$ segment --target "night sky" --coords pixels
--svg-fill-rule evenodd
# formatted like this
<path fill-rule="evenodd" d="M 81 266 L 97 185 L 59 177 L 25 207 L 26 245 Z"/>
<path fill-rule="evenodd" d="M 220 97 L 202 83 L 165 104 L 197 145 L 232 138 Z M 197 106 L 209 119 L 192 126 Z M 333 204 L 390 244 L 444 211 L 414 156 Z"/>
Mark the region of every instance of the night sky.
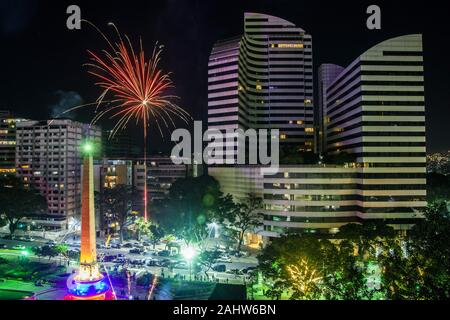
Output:
<path fill-rule="evenodd" d="M 213 43 L 217 40 L 243 34 L 243 12 L 258 12 L 278 16 L 290 21 L 312 34 L 315 73 L 321 63 L 330 62 L 345 66 L 373 45 L 391 37 L 412 33 L 422 33 L 424 37 L 428 151 L 450 150 L 450 137 L 448 129 L 450 114 L 450 63 L 448 42 L 450 38 L 450 9 L 441 1 L 421 1 L 417 4 L 409 1 L 364 1 L 242 0 L 238 1 L 220 0 L 75 1 L 0 0 L 0 54 L 1 58 L 0 79 L 0 109 L 12 110 L 16 115 L 33 119 L 46 119 L 70 106 L 94 101 L 101 91 L 93 85 L 94 81 L 83 65 L 88 59 L 86 50 L 91 49 L 97 52 L 106 46 L 97 32 L 84 23 L 81 30 L 67 30 L 66 25 L 66 7 L 72 3 L 81 6 L 82 18 L 92 21 L 103 30 L 113 34 L 107 24 L 111 20 L 136 43 L 141 35 L 146 52 L 151 52 L 156 41 L 165 46 L 162 65 L 165 70 L 173 72 L 173 79 L 177 87 L 175 93 L 181 98 L 180 105 L 191 113 L 195 119 L 206 119 L 207 101 L 207 61 Z M 366 29 L 366 9 L 369 4 L 378 4 L 382 10 L 382 29 L 377 31 Z M 170 137 L 167 133 L 166 143 L 152 142 L 152 152 L 168 149 Z M 76 119 L 87 122 L 94 114 L 87 109 L 72 116 Z M 137 136 L 135 128 L 128 133 Z"/>

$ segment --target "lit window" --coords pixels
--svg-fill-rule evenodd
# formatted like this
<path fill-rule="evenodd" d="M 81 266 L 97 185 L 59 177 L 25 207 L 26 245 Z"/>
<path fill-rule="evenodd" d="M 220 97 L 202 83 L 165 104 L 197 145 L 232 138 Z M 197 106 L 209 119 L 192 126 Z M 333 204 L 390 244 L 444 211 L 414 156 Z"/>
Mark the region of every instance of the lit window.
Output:
<path fill-rule="evenodd" d="M 295 122 L 299 125 L 302 125 L 303 123 L 303 121 L 301 120 L 297 120 L 297 122 Z"/>
<path fill-rule="evenodd" d="M 302 48 L 305 46 L 301 43 L 282 43 L 277 45 L 279 49 L 280 48 Z"/>
<path fill-rule="evenodd" d="M 262 86 L 259 84 L 256 85 L 256 90 L 262 90 Z"/>
<path fill-rule="evenodd" d="M 314 128 L 310 127 L 309 128 L 305 128 L 305 132 L 311 133 L 314 132 Z"/>
<path fill-rule="evenodd" d="M 285 134 L 281 134 L 280 137 L 281 140 L 285 140 L 287 136 Z"/>

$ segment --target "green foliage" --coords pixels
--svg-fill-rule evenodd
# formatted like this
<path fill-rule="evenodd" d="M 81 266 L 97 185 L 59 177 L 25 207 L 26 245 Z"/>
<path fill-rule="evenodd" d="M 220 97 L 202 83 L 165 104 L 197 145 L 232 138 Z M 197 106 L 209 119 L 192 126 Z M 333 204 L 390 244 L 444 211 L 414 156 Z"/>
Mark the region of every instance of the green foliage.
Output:
<path fill-rule="evenodd" d="M 162 240 L 165 235 L 164 230 L 158 225 L 154 223 L 153 222 L 150 226 L 150 232 L 148 236 L 150 241 L 154 247 Z"/>
<path fill-rule="evenodd" d="M 139 217 L 134 220 L 135 229 L 137 234 L 137 235 L 138 240 L 140 240 L 142 236 L 149 236 L 151 233 L 151 228 L 150 228 L 152 224 L 151 221 L 146 221 L 143 217 Z"/>
<path fill-rule="evenodd" d="M 240 251 L 245 233 L 246 232 L 259 226 L 262 225 L 262 218 L 260 213 L 258 210 L 262 208 L 262 199 L 254 194 L 248 194 L 247 197 L 240 202 L 236 204 L 228 204 L 229 210 L 225 211 L 227 212 L 226 219 L 228 226 L 237 231 L 237 235 L 238 241 L 237 250 Z M 229 201 L 228 195 L 226 200 Z"/>
<path fill-rule="evenodd" d="M 450 249 L 448 245 L 450 238 L 450 215 L 445 202 L 435 202 L 429 204 L 424 213 L 425 219 L 416 224 L 411 231 L 408 238 L 402 243 L 398 243 L 382 258 L 383 274 L 382 281 L 385 288 L 387 297 L 391 299 L 409 299 L 446 300 L 450 298 Z"/>
<path fill-rule="evenodd" d="M 207 224 L 221 216 L 221 211 L 224 207 L 224 198 L 218 182 L 212 177 L 205 175 L 200 177 L 180 179 L 173 183 L 169 191 L 168 198 L 155 205 L 153 211 L 157 221 L 165 233 L 172 234 L 178 238 L 185 240 L 186 244 L 193 243 L 201 243 L 208 235 Z"/>
<path fill-rule="evenodd" d="M 362 224 L 350 224 L 342 227 L 335 240 L 323 239 L 311 234 L 295 235 L 290 235 L 274 240 L 269 246 L 264 249 L 263 254 L 259 257 L 260 267 L 265 278 L 273 282 L 273 288 L 268 290 L 267 295 L 273 298 L 280 298 L 282 293 L 287 294 L 293 299 L 364 300 L 373 299 L 380 289 L 369 285 L 368 281 L 371 277 L 380 250 L 386 250 L 396 234 L 393 229 L 378 222 L 367 222 Z"/>
<path fill-rule="evenodd" d="M 221 256 L 221 254 L 218 250 L 214 250 L 210 251 L 205 250 L 200 253 L 198 257 L 198 261 L 201 265 L 205 267 L 204 270 L 205 275 L 208 277 L 207 273 L 213 266 Z"/>
<path fill-rule="evenodd" d="M 45 246 L 39 247 L 33 247 L 32 250 L 35 255 L 39 257 L 47 257 L 49 260 L 54 257 L 56 257 L 61 254 L 60 253 L 59 249 L 55 246 L 43 245 Z"/>
<path fill-rule="evenodd" d="M 310 281 L 311 272 L 315 273 L 314 278 L 323 278 L 326 273 L 325 267 L 327 267 L 329 251 L 337 252 L 330 241 L 319 239 L 311 235 L 291 235 L 275 239 L 270 245 L 266 247 L 258 258 L 259 262 L 259 267 L 265 279 L 271 282 L 272 284 L 265 294 L 274 299 L 278 299 L 282 297 L 283 292 L 287 292 L 291 299 L 318 299 L 322 296 L 318 281 Z M 310 270 L 304 276 L 294 278 L 289 270 L 298 266 L 301 270 Z"/>
<path fill-rule="evenodd" d="M 45 199 L 37 190 L 25 188 L 20 179 L 9 175 L 0 177 L 0 216 L 2 221 L 9 223 L 9 231 L 12 236 L 17 229 L 21 220 L 26 217 L 31 217 L 43 213 L 47 208 L 47 204 Z"/>

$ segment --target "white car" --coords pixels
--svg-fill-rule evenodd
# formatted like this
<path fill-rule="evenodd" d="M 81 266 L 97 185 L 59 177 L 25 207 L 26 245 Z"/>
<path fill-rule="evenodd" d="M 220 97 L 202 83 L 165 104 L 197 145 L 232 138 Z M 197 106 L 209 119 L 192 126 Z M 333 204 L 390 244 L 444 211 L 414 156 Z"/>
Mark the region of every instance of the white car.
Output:
<path fill-rule="evenodd" d="M 229 257 L 227 256 L 223 256 L 221 257 L 216 261 L 219 263 L 231 263 L 232 261 L 233 260 Z"/>

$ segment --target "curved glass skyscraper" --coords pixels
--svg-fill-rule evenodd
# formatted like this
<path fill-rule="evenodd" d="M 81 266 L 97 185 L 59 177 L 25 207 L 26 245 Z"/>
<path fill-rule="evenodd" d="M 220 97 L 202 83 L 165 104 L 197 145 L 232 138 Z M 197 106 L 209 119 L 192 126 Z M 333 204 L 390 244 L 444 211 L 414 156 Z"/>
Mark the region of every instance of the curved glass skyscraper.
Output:
<path fill-rule="evenodd" d="M 212 51 L 209 62 L 208 105 L 208 128 L 221 130 L 238 128 L 267 129 L 279 129 L 281 143 L 297 145 L 302 151 L 313 151 L 314 132 L 313 117 L 313 81 L 312 42 L 311 37 L 302 29 L 283 19 L 269 15 L 254 13 L 244 13 L 244 35 L 231 39 L 217 42 Z M 234 136 L 230 135 L 227 142 L 233 144 L 233 154 L 237 153 L 237 142 Z"/>

